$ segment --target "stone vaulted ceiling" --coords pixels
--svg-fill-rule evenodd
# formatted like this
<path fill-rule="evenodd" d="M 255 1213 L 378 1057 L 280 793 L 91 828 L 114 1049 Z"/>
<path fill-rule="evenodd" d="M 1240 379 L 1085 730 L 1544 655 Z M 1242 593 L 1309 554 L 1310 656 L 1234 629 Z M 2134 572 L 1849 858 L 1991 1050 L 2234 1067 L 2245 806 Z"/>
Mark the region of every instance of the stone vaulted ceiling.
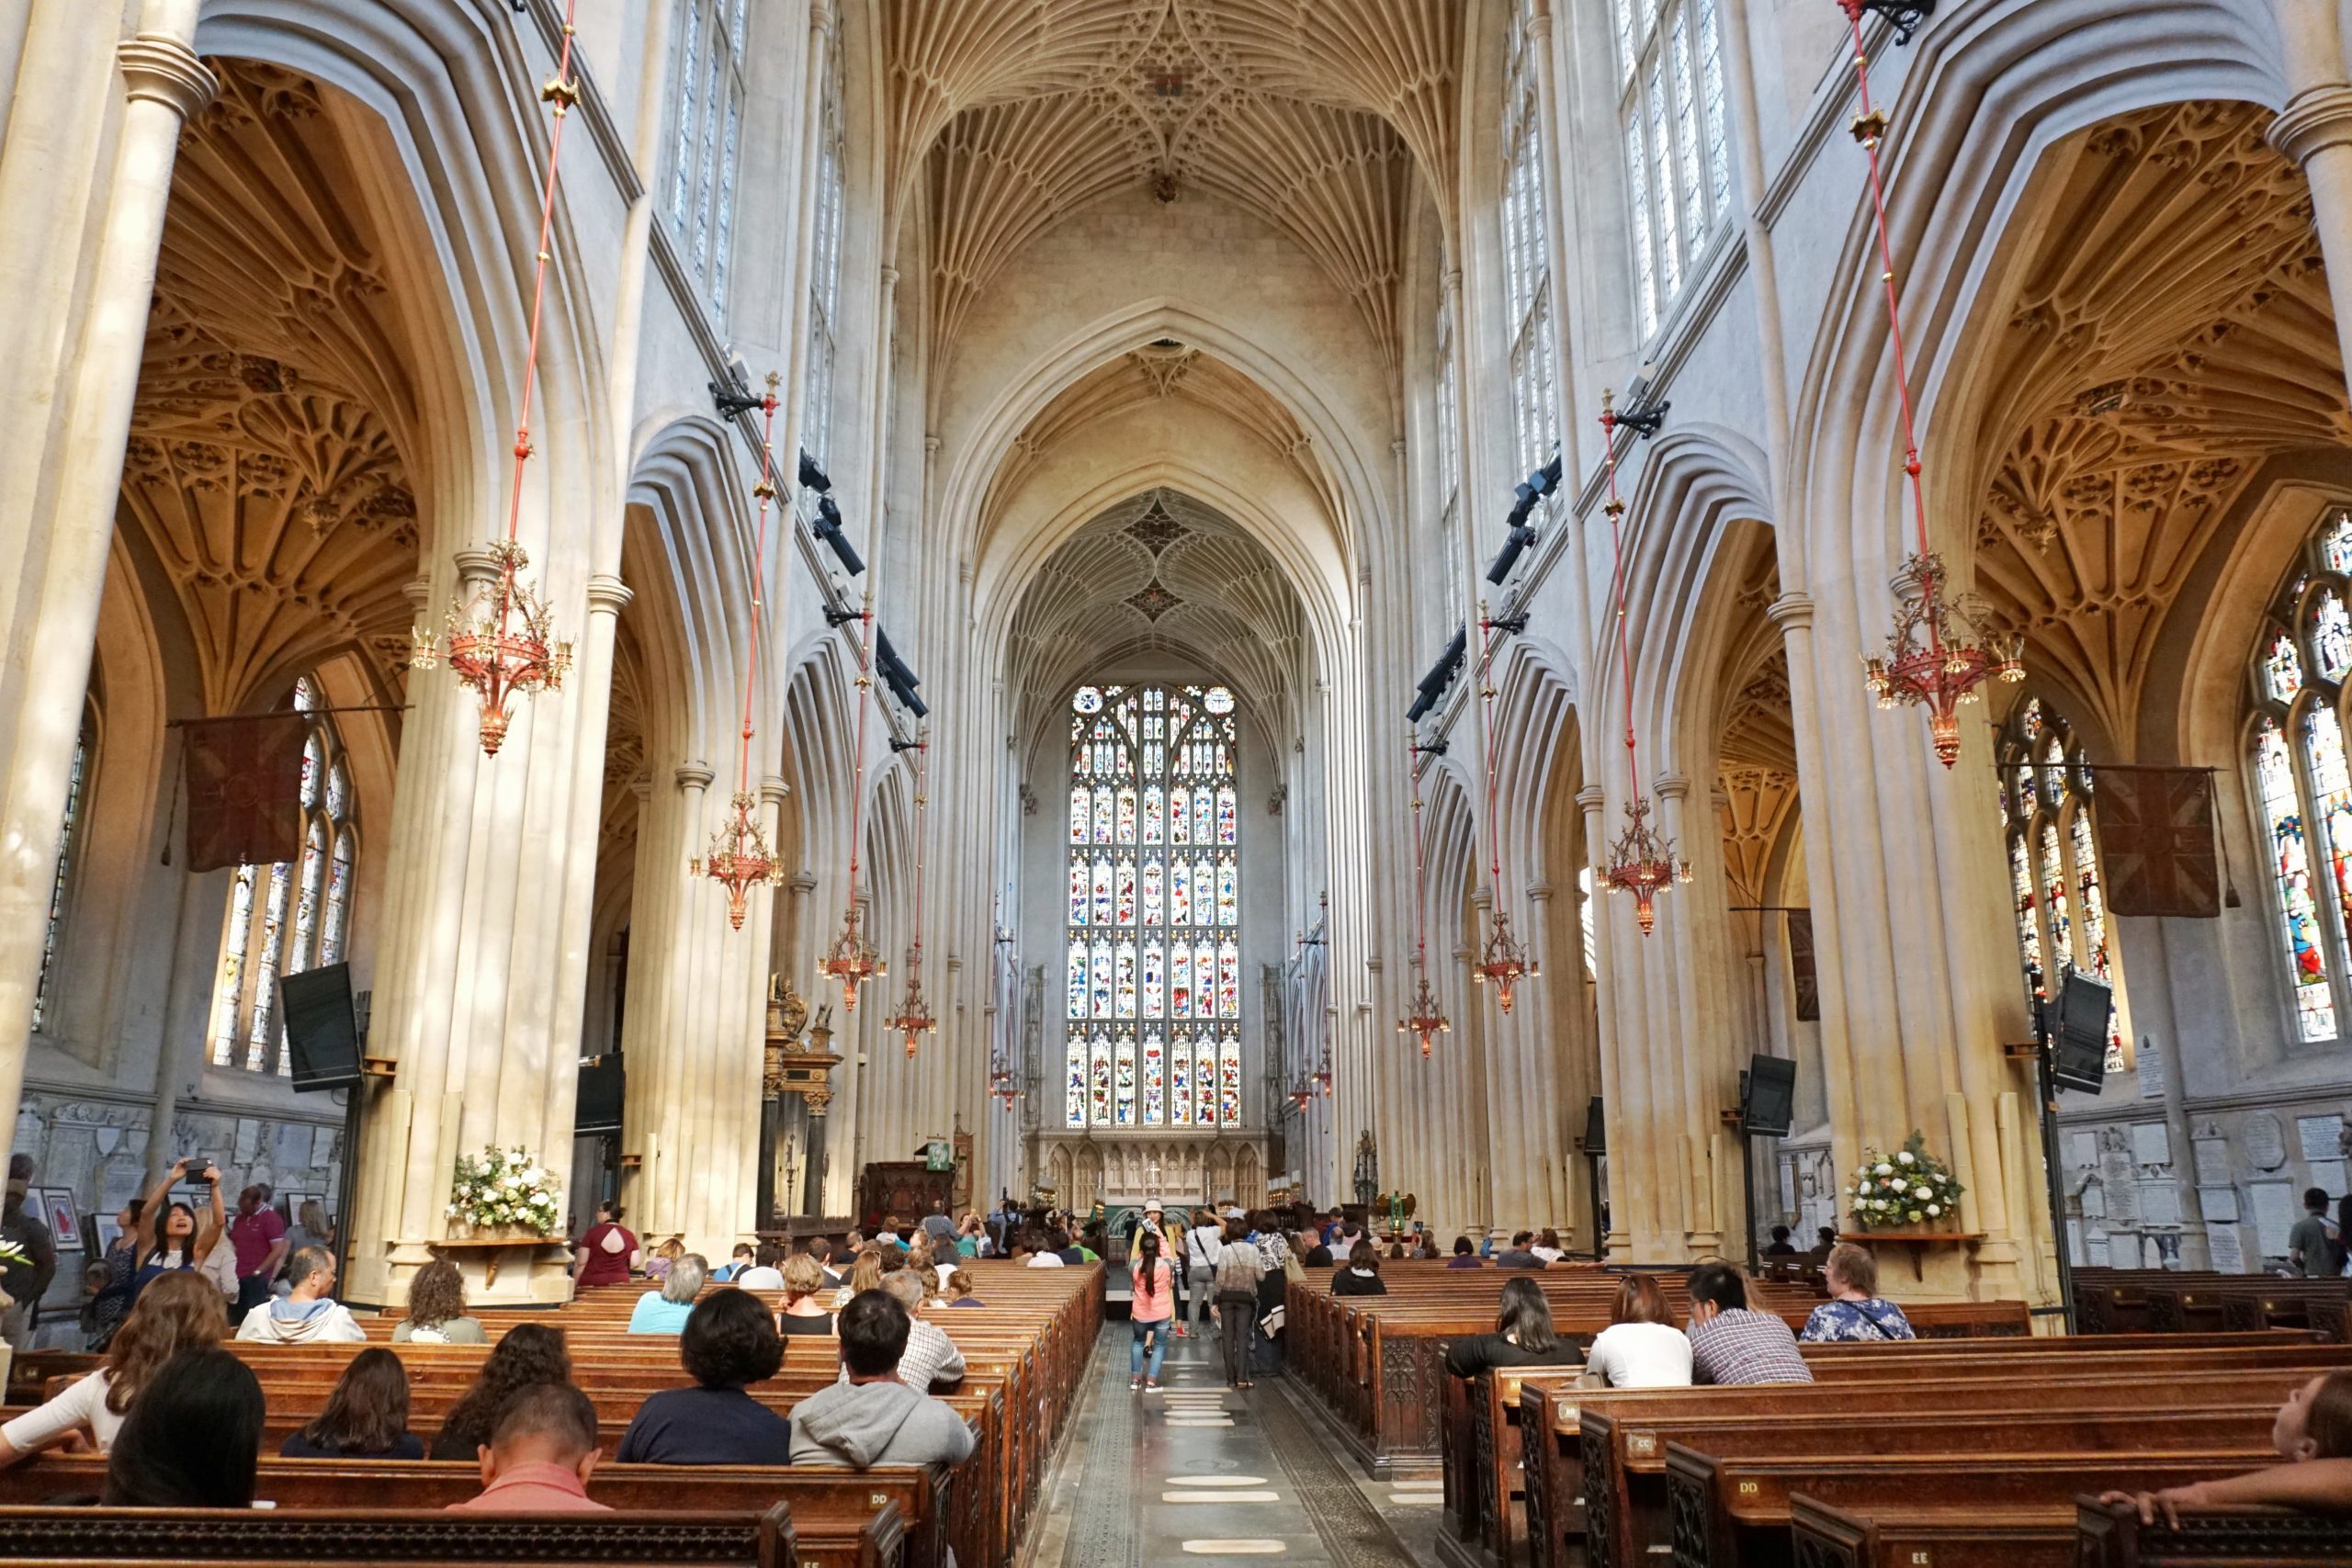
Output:
<path fill-rule="evenodd" d="M 227 712 L 269 694 L 261 688 L 344 651 L 356 651 L 387 687 L 405 661 L 412 611 L 402 590 L 418 572 L 419 520 L 411 479 L 393 436 L 415 416 L 398 313 L 383 284 L 379 247 L 350 192 L 358 189 L 316 85 L 277 68 L 237 60 L 210 60 L 222 89 L 181 136 L 121 491 L 125 525 L 136 527 L 172 583 L 194 640 L 208 711 Z"/>
<path fill-rule="evenodd" d="M 2026 633 L 2028 664 L 2051 672 L 2095 708 L 2108 733 L 2130 747 L 2141 690 L 2165 615 L 2231 506 L 2267 456 L 2344 445 L 2352 426 L 2308 191 L 2301 173 L 2264 141 L 2267 114 L 2248 105 L 2202 101 L 2142 112 L 2102 123 L 2073 147 L 2044 211 L 2052 216 L 2000 335 L 1982 449 L 1999 452 L 1977 523 L 1976 585 L 2004 619 Z"/>
<path fill-rule="evenodd" d="M 1019 673 L 1017 727 L 1023 729 L 1080 683 L 1111 663 L 1173 664 L 1211 673 L 1248 694 L 1279 734 L 1286 731 L 1305 632 L 1303 610 L 1277 564 L 1264 547 L 1220 513 L 1180 492 L 1156 489 L 1107 510 L 1063 544 L 1029 584 L 1012 623 L 1007 668 Z"/>
<path fill-rule="evenodd" d="M 930 203 L 931 269 L 940 341 L 949 347 L 977 296 L 1015 252 L 1055 222 L 1116 190 L 1145 188 L 1180 203 L 1190 191 L 1209 191 L 1264 218 L 1307 251 L 1356 305 L 1381 352 L 1396 359 L 1396 291 L 1412 168 L 1418 163 L 1448 213 L 1462 14 L 1456 0 L 888 0 L 886 28 L 894 124 L 889 200 L 897 212 L 921 170 Z"/>

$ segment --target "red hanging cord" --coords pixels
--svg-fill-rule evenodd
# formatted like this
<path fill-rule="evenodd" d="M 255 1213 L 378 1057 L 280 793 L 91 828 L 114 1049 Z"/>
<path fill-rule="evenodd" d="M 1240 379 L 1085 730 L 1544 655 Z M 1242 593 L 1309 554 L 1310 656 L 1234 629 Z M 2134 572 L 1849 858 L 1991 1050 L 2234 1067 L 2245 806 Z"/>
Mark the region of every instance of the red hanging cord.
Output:
<path fill-rule="evenodd" d="M 558 186 L 558 167 L 568 108 L 578 100 L 578 89 L 571 75 L 577 0 L 568 0 L 556 77 L 542 92 L 554 103 L 552 132 L 536 254 L 536 271 L 525 372 L 514 453 L 515 463 L 508 533 L 510 542 L 517 538 L 524 467 L 532 454 L 529 434 L 548 270 L 551 256 L 551 228 Z"/>
<path fill-rule="evenodd" d="M 1624 696 L 1624 740 L 1628 760 L 1629 788 L 1636 800 L 1643 795 L 1639 775 L 1634 708 L 1634 694 L 1631 662 L 1622 530 L 1623 503 L 1618 491 L 1614 434 L 1618 422 L 1612 407 L 1605 405 L 1600 420 L 1604 432 L 1604 450 L 1609 492 L 1608 511 L 1611 521 L 1613 556 L 1612 599 L 1615 613 L 1618 650 Z"/>
<path fill-rule="evenodd" d="M 1419 784 L 1419 750 L 1408 732 L 1408 784 L 1411 795 L 1416 879 L 1417 971 L 1426 974 L 1426 893 L 1422 804 Z"/>
<path fill-rule="evenodd" d="M 862 832 L 863 779 L 868 711 L 871 702 L 870 646 L 874 619 L 868 593 L 868 605 L 861 614 L 858 684 L 860 694 L 853 768 L 854 779 L 849 870 L 849 919 L 854 925 L 857 919 L 857 893 L 860 872 L 860 850 Z"/>
<path fill-rule="evenodd" d="M 761 480 L 755 490 L 759 502 L 758 523 L 751 583 L 751 620 L 741 734 L 738 793 L 748 793 L 748 769 L 750 750 L 754 732 L 754 696 L 762 642 L 764 575 L 764 553 L 771 503 L 777 492 L 773 480 L 773 433 L 778 401 L 775 391 L 775 377 L 770 375 L 768 395 L 763 400 L 763 429 Z"/>
<path fill-rule="evenodd" d="M 1500 912 L 1503 895 L 1502 865 L 1499 851 L 1499 832 L 1497 818 L 1497 777 L 1494 760 L 1494 704 L 1496 693 L 1490 682 L 1491 666 L 1492 623 L 1482 615 L 1479 672 L 1484 720 L 1482 738 L 1486 775 L 1490 866 L 1495 909 Z"/>

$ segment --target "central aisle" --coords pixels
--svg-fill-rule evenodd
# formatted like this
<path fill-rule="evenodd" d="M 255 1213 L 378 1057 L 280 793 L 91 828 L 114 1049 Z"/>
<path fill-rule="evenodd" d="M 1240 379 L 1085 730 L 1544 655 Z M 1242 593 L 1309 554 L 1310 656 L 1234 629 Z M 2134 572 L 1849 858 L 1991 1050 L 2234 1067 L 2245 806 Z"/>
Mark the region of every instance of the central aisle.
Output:
<path fill-rule="evenodd" d="M 1159 1393 L 1128 1391 L 1130 1325 L 1107 1323 L 1090 1368 L 1089 1383 L 1021 1561 L 1023 1568 L 1159 1568 L 1221 1557 L 1270 1557 L 1291 1562 L 1370 1568 L 1430 1568 L 1442 1508 L 1437 1477 L 1376 1483 L 1362 1480 L 1338 1459 L 1313 1416 L 1295 1407 L 1281 1376 L 1261 1377 L 1247 1393 L 1225 1388 L 1221 1347 L 1211 1329 L 1170 1343 Z"/>

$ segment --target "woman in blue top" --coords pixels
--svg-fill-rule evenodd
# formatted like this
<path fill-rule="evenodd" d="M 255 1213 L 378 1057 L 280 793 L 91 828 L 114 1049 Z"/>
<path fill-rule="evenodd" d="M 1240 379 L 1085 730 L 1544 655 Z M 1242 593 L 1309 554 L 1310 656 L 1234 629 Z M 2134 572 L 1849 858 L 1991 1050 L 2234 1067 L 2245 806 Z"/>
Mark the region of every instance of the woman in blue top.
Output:
<path fill-rule="evenodd" d="M 1866 1342 L 1915 1339 L 1915 1332 L 1898 1305 L 1874 1295 L 1877 1278 L 1875 1259 L 1869 1251 L 1849 1242 L 1834 1247 L 1823 1267 L 1830 1300 L 1814 1309 L 1798 1338 L 1807 1342 Z"/>
<path fill-rule="evenodd" d="M 680 1334 L 693 1311 L 695 1300 L 706 1281 L 708 1271 L 707 1260 L 699 1254 L 686 1253 L 674 1259 L 659 1292 L 645 1292 L 634 1305 L 628 1331 L 633 1334 Z"/>

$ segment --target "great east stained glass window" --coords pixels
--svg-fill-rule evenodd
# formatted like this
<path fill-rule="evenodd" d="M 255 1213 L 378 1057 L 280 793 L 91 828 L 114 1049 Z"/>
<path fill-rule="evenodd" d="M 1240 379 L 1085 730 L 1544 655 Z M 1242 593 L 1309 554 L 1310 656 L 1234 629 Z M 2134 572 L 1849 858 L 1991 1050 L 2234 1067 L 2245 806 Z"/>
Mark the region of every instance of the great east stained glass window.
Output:
<path fill-rule="evenodd" d="M 1242 1121 L 1236 699 L 1224 686 L 1082 686 L 1072 698 L 1068 831 L 1067 1126 L 1115 1127 L 1235 1126 Z"/>
<path fill-rule="evenodd" d="M 2352 969 L 2352 771 L 2344 734 L 2346 692 L 2352 664 L 2352 511 L 2337 510 L 2324 517 L 2285 576 L 2286 582 L 2253 647 L 2248 684 L 2254 709 L 2250 726 L 2248 794 L 2269 861 L 2269 886 L 2297 1038 L 2307 1044 L 2338 1041 L 2347 998 L 2343 988 Z"/>
<path fill-rule="evenodd" d="M 2121 973 L 2110 940 L 2097 842 L 2092 774 L 2078 740 L 2064 719 L 2040 698 L 2028 698 L 2010 716 L 1998 740 L 1997 797 L 2007 843 L 2010 884 L 2021 962 L 2030 989 L 2037 997 L 2055 997 L 2064 973 L 2073 968 L 2106 980 L 2114 987 L 2115 1004 L 2109 1018 L 2107 1066 L 2111 1073 L 2130 1066 L 2128 1009 Z"/>
<path fill-rule="evenodd" d="M 345 955 L 356 857 L 353 793 L 346 761 L 317 683 L 306 676 L 296 682 L 292 705 L 311 716 L 300 789 L 304 847 L 300 863 L 238 866 L 232 875 L 208 1030 L 208 1060 L 215 1066 L 290 1074 L 290 1055 L 283 1050 L 277 1007 L 278 977 L 335 963 Z"/>

